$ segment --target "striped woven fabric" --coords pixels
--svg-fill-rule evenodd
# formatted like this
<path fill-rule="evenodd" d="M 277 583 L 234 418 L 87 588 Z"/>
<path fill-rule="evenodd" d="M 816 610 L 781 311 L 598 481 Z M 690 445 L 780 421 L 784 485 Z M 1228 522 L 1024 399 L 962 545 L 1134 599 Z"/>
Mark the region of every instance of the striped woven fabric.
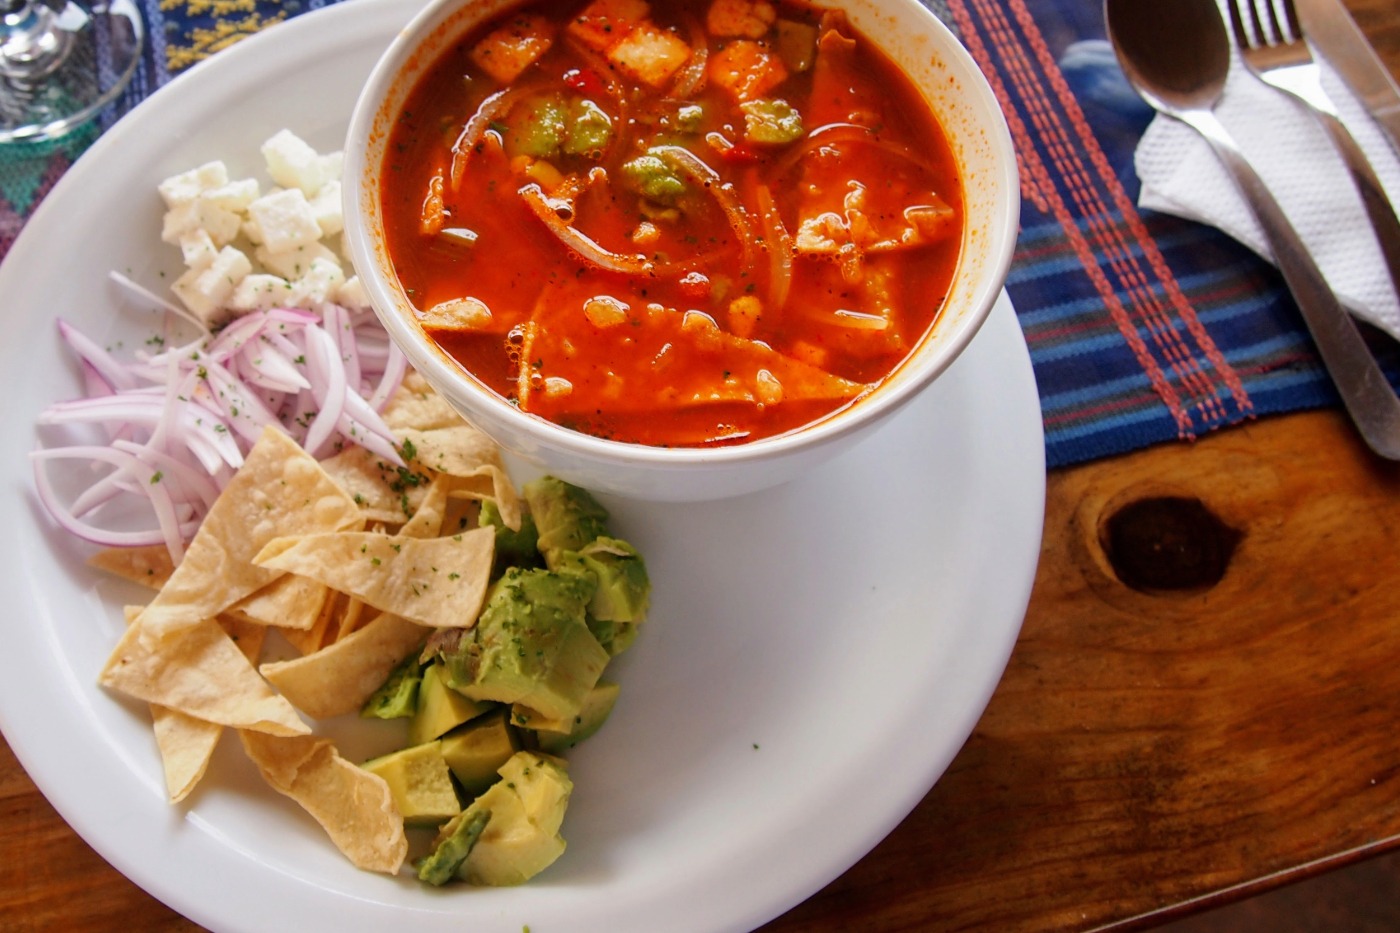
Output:
<path fill-rule="evenodd" d="M 1020 239 L 1007 288 L 1029 345 L 1042 401 L 1048 464 L 1057 467 L 1170 441 L 1187 440 L 1254 417 L 1338 403 L 1299 316 L 1274 269 L 1215 230 L 1137 208 L 1132 153 L 1152 114 L 1126 84 L 1106 43 L 1099 4 L 1075 0 L 923 0 L 961 36 L 1002 102 L 1019 153 L 1023 202 Z M 81 151 L 122 113 L 187 67 L 256 31 L 338 0 L 141 0 L 150 38 L 139 73 L 123 99 L 99 124 L 57 144 L 0 151 L 0 256 L 7 250 L 28 215 Z M 1393 381 L 1400 382 L 1400 355 L 1388 339 L 1373 340 Z"/>

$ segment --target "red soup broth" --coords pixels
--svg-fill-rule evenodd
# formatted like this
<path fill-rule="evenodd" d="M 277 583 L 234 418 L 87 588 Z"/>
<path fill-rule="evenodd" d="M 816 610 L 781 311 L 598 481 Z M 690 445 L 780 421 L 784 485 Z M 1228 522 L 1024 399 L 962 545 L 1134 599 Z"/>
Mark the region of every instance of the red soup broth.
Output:
<path fill-rule="evenodd" d="M 739 443 L 789 432 L 850 405 L 891 374 L 933 326 L 948 293 L 962 239 L 963 201 L 956 165 L 940 125 L 907 77 L 839 13 L 801 3 L 760 0 L 597 0 L 591 3 L 534 3 L 498 16 L 447 49 L 412 89 L 386 146 L 381 189 L 388 254 L 424 330 L 472 376 L 526 412 L 598 437 L 655 446 L 701 446 Z"/>

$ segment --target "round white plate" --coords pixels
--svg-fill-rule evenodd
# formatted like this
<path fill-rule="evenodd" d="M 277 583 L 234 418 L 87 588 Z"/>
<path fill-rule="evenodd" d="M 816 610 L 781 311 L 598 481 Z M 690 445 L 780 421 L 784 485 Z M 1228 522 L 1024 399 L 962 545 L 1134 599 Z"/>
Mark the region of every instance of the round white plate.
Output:
<path fill-rule="evenodd" d="M 645 933 L 752 929 L 808 897 L 862 857 L 919 802 L 970 734 L 1004 669 L 1026 608 L 1039 549 L 1045 478 L 1039 405 L 1025 344 L 1005 296 L 966 354 L 925 394 L 868 442 L 801 480 L 767 493 L 719 503 L 660 506 L 610 500 L 616 530 L 646 554 L 656 586 L 652 619 L 616 673 L 624 688 L 612 721 L 573 755 L 574 799 L 564 827 L 569 851 L 546 873 L 522 888 L 429 890 L 408 876 L 392 878 L 355 871 L 297 806 L 264 787 L 233 740 L 223 741 L 204 783 L 184 806 L 168 805 L 145 709 L 96 687 L 95 678 L 121 628 L 121 605 L 142 595 L 98 577 L 84 562 L 91 549 L 55 529 L 33 498 L 27 452 L 38 442 L 33 418 L 48 403 L 78 394 L 78 375 L 53 326 L 60 314 L 100 341 L 130 349 L 155 331 L 155 321 L 123 300 L 106 277 L 116 269 L 160 291 L 178 270 L 178 251 L 160 243 L 158 180 L 211 159 L 224 158 L 235 176 L 263 175 L 258 146 L 280 128 L 290 128 L 324 151 L 338 148 L 355 95 L 381 49 L 418 6 L 396 0 L 357 0 L 279 24 L 194 68 L 119 122 L 65 176 L 26 227 L 0 270 L 5 309 L 2 492 L 16 508 L 0 542 L 5 651 L 0 652 L 0 727 L 26 769 L 69 823 L 111 863 L 161 900 L 211 930 L 459 931 Z"/>

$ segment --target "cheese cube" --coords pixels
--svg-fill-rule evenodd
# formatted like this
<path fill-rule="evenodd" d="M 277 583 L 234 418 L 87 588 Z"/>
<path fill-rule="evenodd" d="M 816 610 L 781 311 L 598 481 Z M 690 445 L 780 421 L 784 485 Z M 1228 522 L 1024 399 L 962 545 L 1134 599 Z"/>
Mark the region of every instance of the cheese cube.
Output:
<path fill-rule="evenodd" d="M 217 255 L 219 250 L 206 230 L 197 228 L 186 233 L 180 237 L 179 242 L 185 265 L 192 269 L 202 269 L 212 264 Z"/>
<path fill-rule="evenodd" d="M 318 226 L 322 232 L 323 237 L 333 236 L 343 229 L 343 211 L 341 194 L 342 190 L 341 181 L 332 179 L 327 181 L 310 201 L 310 206 Z"/>
<path fill-rule="evenodd" d="M 337 289 L 345 282 L 345 276 L 338 262 L 330 261 L 323 257 L 312 260 L 309 268 L 293 285 L 315 305 L 334 300 Z"/>
<path fill-rule="evenodd" d="M 739 39 L 729 43 L 709 57 L 708 75 L 711 82 L 725 90 L 739 102 L 749 101 L 763 96 L 787 78 L 788 73 L 780 58 L 761 43 L 746 39 Z"/>
<path fill-rule="evenodd" d="M 370 304 L 362 282 L 357 276 L 352 275 L 343 282 L 336 290 L 333 300 L 338 304 L 354 310 L 364 310 L 370 308 Z"/>
<path fill-rule="evenodd" d="M 251 262 L 242 252 L 232 246 L 225 246 L 207 267 L 200 269 L 189 269 L 172 284 L 172 289 L 188 309 L 208 326 L 216 325 L 229 308 L 229 302 L 237 285 L 252 271 Z"/>
<path fill-rule="evenodd" d="M 285 188 L 299 189 L 307 197 L 314 196 L 327 179 L 327 162 L 316 150 L 289 130 L 283 129 L 265 142 L 261 148 L 269 175 L 275 183 Z"/>
<path fill-rule="evenodd" d="M 158 184 L 158 191 L 168 208 L 173 208 L 195 199 L 201 192 L 227 184 L 229 177 L 226 165 L 221 161 L 212 161 L 194 169 L 169 177 Z"/>
<path fill-rule="evenodd" d="M 516 80 L 522 72 L 540 58 L 553 46 L 555 29 L 543 15 L 526 13 L 510 17 L 504 25 L 493 31 L 480 40 L 470 53 L 471 60 L 499 84 L 508 84 Z"/>
<path fill-rule="evenodd" d="M 257 179 L 249 178 L 229 182 L 223 185 L 207 189 L 200 193 L 199 198 L 207 203 L 224 210 L 239 213 L 246 211 L 250 204 L 262 194 Z"/>
<path fill-rule="evenodd" d="M 777 10 L 768 0 L 713 0 L 706 15 L 706 29 L 713 36 L 758 39 L 766 35 L 777 19 Z"/>
<path fill-rule="evenodd" d="M 161 238 L 165 243 L 178 244 L 185 235 L 201 230 L 208 234 L 216 245 L 223 246 L 230 242 L 239 232 L 241 222 L 238 214 L 208 202 L 199 197 L 178 204 L 164 214 Z"/>
<path fill-rule="evenodd" d="M 264 246 L 256 248 L 253 256 L 263 268 L 290 281 L 298 280 L 310 272 L 314 263 L 332 264 L 339 268 L 341 264 L 335 253 L 319 241 L 289 250 L 273 251 Z"/>
<path fill-rule="evenodd" d="M 586 46 L 600 52 L 605 52 L 630 33 L 635 25 L 649 17 L 651 9 L 645 0 L 595 0 L 572 18 L 566 30 Z"/>
<path fill-rule="evenodd" d="M 282 277 L 266 273 L 254 272 L 244 277 L 234 289 L 228 303 L 229 307 L 237 312 L 262 311 L 274 308 L 291 306 L 296 303 L 298 296 L 292 284 Z"/>
<path fill-rule="evenodd" d="M 647 22 L 638 25 L 606 54 L 608 59 L 626 74 L 656 88 L 663 87 L 691 56 L 691 50 L 687 43 L 676 35 Z"/>
<path fill-rule="evenodd" d="M 260 243 L 273 253 L 281 252 L 316 243 L 321 238 L 322 232 L 304 192 L 298 188 L 288 188 L 264 195 L 251 203 L 248 208 L 248 219 L 256 228 L 255 242 Z"/>

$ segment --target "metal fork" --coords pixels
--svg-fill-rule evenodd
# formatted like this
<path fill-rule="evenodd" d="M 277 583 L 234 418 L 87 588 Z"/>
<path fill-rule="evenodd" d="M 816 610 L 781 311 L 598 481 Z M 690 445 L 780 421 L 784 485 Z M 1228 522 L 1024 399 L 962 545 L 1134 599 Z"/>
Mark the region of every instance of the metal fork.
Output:
<path fill-rule="evenodd" d="M 1386 262 L 1392 284 L 1400 296 L 1400 220 L 1365 154 L 1342 122 L 1335 104 L 1324 89 L 1319 68 L 1306 41 L 1292 0 L 1227 0 L 1233 34 L 1242 59 L 1247 68 L 1262 81 L 1293 96 L 1304 103 L 1321 123 L 1340 154 L 1359 193 Z"/>

